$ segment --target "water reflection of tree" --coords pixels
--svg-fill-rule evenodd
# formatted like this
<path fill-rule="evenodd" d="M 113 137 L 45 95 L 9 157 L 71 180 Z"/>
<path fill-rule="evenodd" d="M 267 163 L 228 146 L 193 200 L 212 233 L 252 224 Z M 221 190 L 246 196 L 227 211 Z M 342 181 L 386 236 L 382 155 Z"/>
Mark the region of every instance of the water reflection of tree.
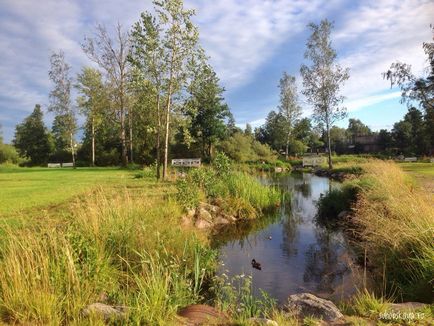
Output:
<path fill-rule="evenodd" d="M 316 290 L 319 292 L 332 292 L 335 285 L 341 280 L 343 275 L 348 271 L 348 267 L 346 264 L 339 261 L 340 253 L 340 246 L 337 242 L 333 233 L 325 229 L 316 229 L 315 234 L 316 240 L 316 244 L 311 244 L 305 254 L 306 256 L 306 266 L 303 278 L 304 282 L 308 283 L 312 282 L 318 284 Z"/>

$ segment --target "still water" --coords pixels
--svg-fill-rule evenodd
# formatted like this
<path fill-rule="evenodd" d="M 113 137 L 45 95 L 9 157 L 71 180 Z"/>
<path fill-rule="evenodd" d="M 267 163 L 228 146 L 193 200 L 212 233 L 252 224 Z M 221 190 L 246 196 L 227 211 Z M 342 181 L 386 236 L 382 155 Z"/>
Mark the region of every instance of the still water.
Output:
<path fill-rule="evenodd" d="M 340 187 L 325 177 L 320 177 L 307 173 L 294 173 L 289 175 L 262 176 L 261 181 L 266 184 L 277 186 L 291 193 L 291 197 L 282 197 L 282 204 L 278 212 L 253 222 L 234 226 L 220 233 L 216 240 L 216 246 L 219 247 L 221 264 L 218 271 L 220 275 L 224 273 L 230 277 L 243 274 L 252 276 L 252 283 L 255 295 L 260 293 L 259 289 L 265 290 L 269 295 L 280 303 L 284 303 L 290 294 L 305 292 L 309 292 L 324 298 L 336 300 L 344 299 L 354 293 L 355 289 L 361 285 L 361 274 L 353 261 L 351 249 L 345 236 L 340 230 L 327 228 L 318 224 L 315 218 L 317 211 L 316 204 L 321 195 L 326 193 L 331 187 Z M 261 264 L 261 270 L 253 269 L 251 263 L 252 258 Z"/>

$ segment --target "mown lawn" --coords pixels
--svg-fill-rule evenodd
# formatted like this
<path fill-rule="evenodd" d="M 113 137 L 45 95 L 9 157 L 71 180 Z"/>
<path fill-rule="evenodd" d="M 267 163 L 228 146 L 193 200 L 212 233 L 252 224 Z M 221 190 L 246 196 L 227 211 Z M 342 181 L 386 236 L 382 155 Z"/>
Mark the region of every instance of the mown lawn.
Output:
<path fill-rule="evenodd" d="M 143 179 L 134 179 L 134 171 L 125 170 L 117 168 L 88 168 L 66 169 L 30 168 L 6 167 L 0 167 L 0 216 L 6 214 L 14 213 L 25 210 L 46 207 L 63 203 L 69 199 L 91 189 L 98 186 L 135 187 L 144 187 Z"/>
<path fill-rule="evenodd" d="M 399 165 L 404 171 L 413 173 L 418 175 L 422 175 L 434 177 L 434 163 L 400 163 Z"/>

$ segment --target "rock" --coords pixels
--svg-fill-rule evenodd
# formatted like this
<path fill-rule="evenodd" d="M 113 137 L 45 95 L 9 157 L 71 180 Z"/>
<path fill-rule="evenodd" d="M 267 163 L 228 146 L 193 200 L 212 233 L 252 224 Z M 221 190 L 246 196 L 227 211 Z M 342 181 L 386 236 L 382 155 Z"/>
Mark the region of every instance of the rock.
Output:
<path fill-rule="evenodd" d="M 208 211 L 209 212 L 216 214 L 217 213 L 220 211 L 220 207 L 218 207 L 218 206 L 203 202 L 201 202 L 199 206 L 199 208 L 202 208 Z"/>
<path fill-rule="evenodd" d="M 225 218 L 221 216 L 218 216 L 214 219 L 214 223 L 217 224 L 230 224 L 230 222 Z"/>
<path fill-rule="evenodd" d="M 423 308 L 427 306 L 427 304 L 416 302 L 406 302 L 404 303 L 398 303 L 390 304 L 390 309 L 396 311 L 403 311 L 414 310 Z"/>
<path fill-rule="evenodd" d="M 189 217 L 187 218 L 193 219 L 196 214 L 196 210 L 194 209 L 189 209 L 187 212 L 186 217 Z"/>
<path fill-rule="evenodd" d="M 349 212 L 345 210 L 343 211 L 342 211 L 338 214 L 337 218 L 338 216 L 338 219 L 343 219 L 347 218 L 347 217 L 349 214 Z"/>
<path fill-rule="evenodd" d="M 126 317 L 126 313 L 128 309 L 127 307 L 123 306 L 113 306 L 97 302 L 98 303 L 94 303 L 87 306 L 83 309 L 83 315 L 87 317 L 91 315 L 98 315 L 102 316 L 105 320 L 109 320 L 122 319 Z"/>
<path fill-rule="evenodd" d="M 197 219 L 195 223 L 195 227 L 199 229 L 205 229 L 211 227 L 212 225 L 209 221 L 202 219 Z"/>
<path fill-rule="evenodd" d="M 222 217 L 230 222 L 236 222 L 237 220 L 237 218 L 232 215 L 227 214 L 223 213 L 221 215 Z"/>
<path fill-rule="evenodd" d="M 198 213 L 198 219 L 206 220 L 207 221 L 211 222 L 213 218 L 212 217 L 212 216 L 207 210 L 202 207 L 200 207 Z"/>
<path fill-rule="evenodd" d="M 343 315 L 335 305 L 334 303 L 328 300 L 323 299 L 319 298 L 312 294 L 308 293 L 303 293 L 299 294 L 295 294 L 288 297 L 288 302 L 285 307 L 285 310 L 295 313 L 298 317 L 303 318 L 308 316 L 312 316 L 316 318 L 320 318 L 328 322 L 335 321 L 344 317 Z"/>
<path fill-rule="evenodd" d="M 228 323 L 228 319 L 226 315 L 212 307 L 207 305 L 198 304 L 196 305 L 191 305 L 184 308 L 179 311 L 178 315 L 186 319 L 185 325 L 220 325 Z"/>
<path fill-rule="evenodd" d="M 249 322 L 249 326 L 250 324 L 260 326 L 266 325 L 273 326 L 278 326 L 278 324 L 276 321 L 265 318 L 258 318 L 253 317 L 246 320 Z"/>
<path fill-rule="evenodd" d="M 181 225 L 184 226 L 190 226 L 192 222 L 192 220 L 187 216 L 183 216 L 181 219 Z"/>

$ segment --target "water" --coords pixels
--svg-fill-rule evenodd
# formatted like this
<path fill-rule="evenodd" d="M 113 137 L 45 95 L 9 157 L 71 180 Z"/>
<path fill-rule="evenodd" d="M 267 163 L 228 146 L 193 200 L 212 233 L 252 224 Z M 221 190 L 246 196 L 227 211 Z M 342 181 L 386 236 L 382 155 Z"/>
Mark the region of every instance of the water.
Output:
<path fill-rule="evenodd" d="M 282 205 L 278 212 L 253 222 L 236 226 L 232 226 L 218 235 L 215 240 L 220 250 L 220 258 L 221 264 L 218 270 L 220 276 L 223 272 L 230 277 L 243 274 L 252 276 L 252 282 L 255 295 L 259 294 L 259 289 L 265 290 L 268 294 L 282 304 L 290 294 L 305 292 L 309 292 L 324 298 L 337 300 L 344 299 L 355 292 L 356 287 L 361 287 L 361 273 L 353 262 L 351 249 L 345 236 L 339 229 L 331 230 L 316 223 L 315 216 L 317 211 L 316 204 L 321 194 L 325 194 L 331 187 L 339 187 L 338 183 L 332 183 L 328 178 L 320 177 L 307 173 L 299 174 L 260 177 L 263 183 L 277 185 L 281 188 L 292 192 L 291 205 Z M 251 265 L 252 258 L 261 263 L 262 270 L 253 269 Z"/>

